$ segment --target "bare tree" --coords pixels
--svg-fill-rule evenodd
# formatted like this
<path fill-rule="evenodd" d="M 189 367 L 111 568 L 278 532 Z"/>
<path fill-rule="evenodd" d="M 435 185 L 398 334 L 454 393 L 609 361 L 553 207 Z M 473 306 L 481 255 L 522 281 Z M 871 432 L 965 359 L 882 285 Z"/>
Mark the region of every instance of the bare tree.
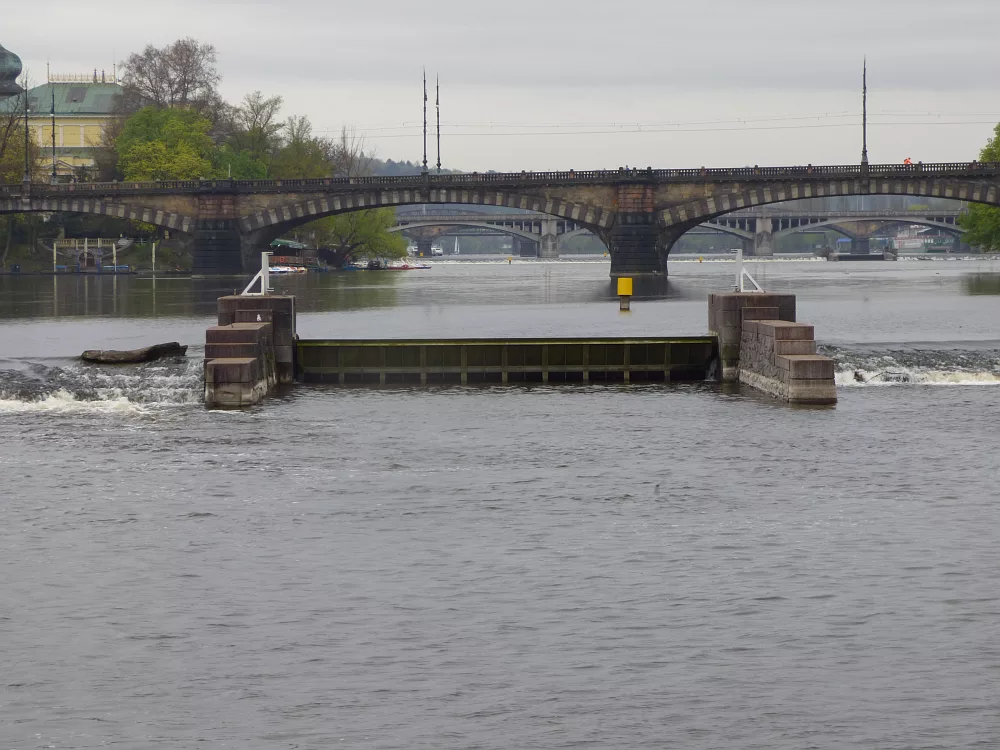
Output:
<path fill-rule="evenodd" d="M 276 143 L 279 135 L 285 126 L 278 118 L 283 102 L 281 95 L 265 98 L 259 90 L 246 95 L 238 106 L 230 108 L 228 114 L 231 146 L 237 151 L 247 151 L 255 158 L 259 158 L 269 153 Z"/>
<path fill-rule="evenodd" d="M 128 57 L 124 65 L 123 85 L 129 107 L 136 109 L 148 105 L 164 108 L 178 106 L 192 106 L 200 109 L 211 108 L 220 101 L 216 88 L 221 78 L 216 68 L 217 55 L 215 47 L 210 44 L 203 44 L 189 37 L 160 48 L 149 45 L 140 53 L 134 53 Z"/>
<path fill-rule="evenodd" d="M 0 183 L 11 183 L 20 182 L 23 172 L 23 160 L 24 156 L 23 135 L 25 103 L 27 98 L 28 82 L 26 74 L 21 80 L 23 87 L 21 92 L 4 100 L 0 108 Z"/>
<path fill-rule="evenodd" d="M 358 135 L 353 128 L 349 129 L 345 126 L 341 130 L 340 140 L 330 143 L 330 152 L 328 157 L 331 164 L 334 177 L 359 177 L 371 175 L 376 153 L 365 153 L 364 137 Z"/>

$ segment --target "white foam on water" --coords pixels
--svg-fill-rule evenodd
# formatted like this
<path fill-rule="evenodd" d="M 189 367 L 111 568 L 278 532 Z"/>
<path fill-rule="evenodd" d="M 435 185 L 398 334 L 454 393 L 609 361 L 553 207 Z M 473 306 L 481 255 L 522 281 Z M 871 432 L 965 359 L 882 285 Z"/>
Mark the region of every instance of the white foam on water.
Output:
<path fill-rule="evenodd" d="M 849 387 L 926 385 L 938 386 L 965 386 L 1000 385 L 1000 373 L 988 371 L 972 371 L 917 369 L 895 367 L 889 370 L 844 369 L 836 372 L 835 379 L 838 386 Z M 855 377 L 855 373 L 861 374 L 864 382 L 860 381 Z"/>
<path fill-rule="evenodd" d="M 82 413 L 115 414 L 127 416 L 142 415 L 149 413 L 146 408 L 123 397 L 92 400 L 78 398 L 65 389 L 60 389 L 34 400 L 10 399 L 0 393 L 0 414 L 36 413 L 59 414 L 77 414 Z"/>

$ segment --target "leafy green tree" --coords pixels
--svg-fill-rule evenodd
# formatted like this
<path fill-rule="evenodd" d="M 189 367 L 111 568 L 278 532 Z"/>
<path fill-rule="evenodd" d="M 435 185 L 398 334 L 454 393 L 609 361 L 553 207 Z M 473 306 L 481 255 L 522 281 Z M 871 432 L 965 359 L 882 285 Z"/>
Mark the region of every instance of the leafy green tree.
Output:
<path fill-rule="evenodd" d="M 230 177 L 234 179 L 264 179 L 268 177 L 268 167 L 262 160 L 255 158 L 251 152 L 245 150 L 237 152 L 230 144 L 226 144 L 216 151 L 213 160 L 217 177 Z"/>
<path fill-rule="evenodd" d="M 247 151 L 254 159 L 265 163 L 278 145 L 280 133 L 285 125 L 277 118 L 284 100 L 279 96 L 265 98 L 259 90 L 244 96 L 240 104 L 228 109 L 228 144 L 237 152 Z"/>
<path fill-rule="evenodd" d="M 164 180 L 208 178 L 216 175 L 213 166 L 215 147 L 209 133 L 211 123 L 191 109 L 160 109 L 145 107 L 128 119 L 121 134 L 116 140 L 119 170 L 126 181 Z"/>
<path fill-rule="evenodd" d="M 395 211 L 391 209 L 371 209 L 335 215 L 310 223 L 309 228 L 316 232 L 317 241 L 321 244 L 338 250 L 347 262 L 363 258 L 374 258 L 391 259 L 405 257 L 408 241 L 400 234 L 387 231 L 396 223 Z"/>
<path fill-rule="evenodd" d="M 329 177 L 332 171 L 330 156 L 332 145 L 327 140 L 312 136 L 312 125 L 307 116 L 297 117 L 292 116 L 285 126 L 285 137 L 283 145 L 275 152 L 270 164 L 270 173 L 273 178 L 298 178 L 303 179 Z"/>
<path fill-rule="evenodd" d="M 979 204 L 971 204 L 967 213 L 960 217 L 958 224 L 967 230 L 962 240 L 975 247 L 992 252 L 1000 251 L 1000 208 Z M 981 151 L 979 160 L 983 162 L 994 163 L 1000 162 L 1000 123 L 994 128 L 994 135 Z"/>

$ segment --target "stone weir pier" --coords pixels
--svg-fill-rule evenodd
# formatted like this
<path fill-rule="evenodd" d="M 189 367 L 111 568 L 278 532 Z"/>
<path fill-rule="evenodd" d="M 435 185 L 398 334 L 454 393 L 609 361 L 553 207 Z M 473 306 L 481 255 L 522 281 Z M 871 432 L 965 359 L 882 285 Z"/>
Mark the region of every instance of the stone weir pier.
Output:
<path fill-rule="evenodd" d="M 789 403 L 822 405 L 836 403 L 835 364 L 831 358 L 817 354 L 814 326 L 796 322 L 796 299 L 794 295 L 757 292 L 712 293 L 709 297 L 709 330 L 718 337 L 720 374 L 722 381 L 738 381 Z"/>
<path fill-rule="evenodd" d="M 836 402 L 832 360 L 817 355 L 812 326 L 795 323 L 795 299 L 793 295 L 741 294 L 712 294 L 709 303 L 709 335 L 688 337 L 553 338 L 541 339 L 366 340 L 349 339 L 305 340 L 297 336 L 295 297 L 278 295 L 231 295 L 218 300 L 218 325 L 207 329 L 205 355 L 205 404 L 212 408 L 241 408 L 259 403 L 280 384 L 317 382 L 347 385 L 518 383 L 590 382 L 623 383 L 723 380 L 738 381 L 791 403 L 831 404 Z"/>

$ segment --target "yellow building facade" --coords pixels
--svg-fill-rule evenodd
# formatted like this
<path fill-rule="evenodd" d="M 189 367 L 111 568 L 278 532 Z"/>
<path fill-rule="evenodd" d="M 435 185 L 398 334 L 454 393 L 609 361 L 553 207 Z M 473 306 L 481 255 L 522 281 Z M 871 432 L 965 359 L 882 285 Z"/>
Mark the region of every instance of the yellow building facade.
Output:
<path fill-rule="evenodd" d="M 96 72 L 91 76 L 51 76 L 46 84 L 28 90 L 29 127 L 42 152 L 42 161 L 51 172 L 53 149 L 53 118 L 55 131 L 54 151 L 57 175 L 62 178 L 79 177 L 95 165 L 94 150 L 102 145 L 105 131 L 111 121 L 119 117 L 122 88 L 113 78 Z"/>

